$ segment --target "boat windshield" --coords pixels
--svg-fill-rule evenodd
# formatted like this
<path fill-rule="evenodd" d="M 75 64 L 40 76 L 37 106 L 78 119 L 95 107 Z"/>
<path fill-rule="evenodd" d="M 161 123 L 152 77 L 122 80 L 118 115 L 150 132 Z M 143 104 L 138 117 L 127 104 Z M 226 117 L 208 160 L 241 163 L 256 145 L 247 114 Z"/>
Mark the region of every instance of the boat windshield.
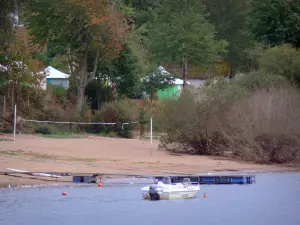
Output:
<path fill-rule="evenodd" d="M 191 183 L 190 178 L 184 178 L 182 183 L 188 185 L 192 184 Z"/>
<path fill-rule="evenodd" d="M 163 183 L 166 184 L 172 184 L 171 179 L 170 177 L 163 177 Z"/>

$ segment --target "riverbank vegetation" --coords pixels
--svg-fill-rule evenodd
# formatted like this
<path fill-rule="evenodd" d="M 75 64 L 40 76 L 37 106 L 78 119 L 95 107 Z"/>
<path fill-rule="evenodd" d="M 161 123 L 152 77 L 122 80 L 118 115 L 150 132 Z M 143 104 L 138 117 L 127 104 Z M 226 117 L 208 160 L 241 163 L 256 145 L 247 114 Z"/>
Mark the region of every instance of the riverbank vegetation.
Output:
<path fill-rule="evenodd" d="M 273 75 L 266 75 L 270 79 L 270 83 L 264 85 L 257 83 L 249 89 L 248 84 L 244 86 L 245 81 L 241 78 L 235 81 L 230 81 L 222 80 L 217 83 L 213 83 L 201 88 L 186 89 L 177 101 L 173 100 L 169 101 L 165 106 L 161 122 L 166 133 L 161 138 L 162 147 L 168 148 L 169 150 L 204 155 L 223 155 L 227 152 L 231 153 L 235 157 L 248 161 L 253 161 L 259 163 L 284 163 L 299 160 L 300 114 L 300 93 L 296 86 L 287 83 L 282 83 L 282 79 Z"/>
<path fill-rule="evenodd" d="M 161 134 L 161 147 L 174 151 L 205 155 L 224 155 L 229 153 L 233 156 L 243 160 L 261 163 L 283 163 L 299 161 L 300 155 L 300 83 L 299 22 L 300 5 L 297 1 L 269 0 L 263 1 L 255 0 L 213 1 L 205 0 L 201 2 L 194 0 L 187 1 L 167 0 L 144 1 L 136 0 L 125 1 L 35 0 L 22 0 L 18 1 L 6 1 L 1 9 L 0 60 L 0 132 L 12 133 L 13 124 L 13 108 L 16 103 L 18 110 L 18 132 L 51 135 L 74 133 L 92 133 L 106 136 L 132 138 L 134 131 L 139 131 L 141 139 L 149 129 L 150 118 L 153 118 L 153 131 Z M 48 84 L 46 91 L 38 87 L 43 76 L 39 71 L 48 66 L 52 66 L 70 75 L 68 89 Z M 166 89 L 175 78 L 183 78 L 183 89 L 179 98 L 160 100 L 157 96 L 157 91 Z M 29 122 L 23 119 L 86 122 L 102 122 L 115 124 L 46 124 Z M 194 87 L 187 83 L 191 78 L 205 80 L 204 85 Z M 162 65 L 171 73 L 166 74 L 156 68 Z M 20 15 L 18 19 L 11 17 L 12 13 Z M 16 24 L 23 23 L 26 30 Z"/>

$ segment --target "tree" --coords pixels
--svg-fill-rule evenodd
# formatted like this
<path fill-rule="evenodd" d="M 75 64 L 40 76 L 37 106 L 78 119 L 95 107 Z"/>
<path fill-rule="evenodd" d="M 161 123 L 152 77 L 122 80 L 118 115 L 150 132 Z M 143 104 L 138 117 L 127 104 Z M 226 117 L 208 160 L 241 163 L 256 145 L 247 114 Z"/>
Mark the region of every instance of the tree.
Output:
<path fill-rule="evenodd" d="M 23 37 L 15 34 L 12 37 L 12 39 L 6 49 L 6 55 L 5 59 L 1 60 L 0 75 L 0 84 L 5 84 L 7 100 L 11 103 L 12 109 L 14 104 L 22 103 L 28 100 L 29 96 L 27 92 L 22 89 L 23 86 L 39 88 L 43 76 L 40 72 L 42 68 L 41 69 L 41 64 L 37 61 L 32 59 L 31 55 L 27 52 L 24 44 Z M 24 104 L 20 104 L 21 106 Z"/>
<path fill-rule="evenodd" d="M 165 62 L 180 63 L 183 65 L 183 69 L 182 73 L 185 87 L 187 76 L 187 70 L 188 64 L 206 65 L 219 59 L 219 54 L 224 53 L 227 45 L 226 41 L 222 40 L 218 41 L 215 38 L 216 33 L 213 25 L 208 22 L 203 4 L 198 0 L 165 0 L 159 8 L 155 12 L 155 16 L 153 24 L 150 26 L 149 37 L 149 50 L 153 53 L 153 57 L 157 62 L 161 63 Z"/>
<path fill-rule="evenodd" d="M 250 8 L 249 0 L 203 0 L 203 3 L 206 7 L 209 14 L 209 19 L 215 26 L 217 32 L 216 37 L 219 39 L 226 39 L 228 42 L 228 53 L 224 56 L 224 60 L 230 64 L 231 72 L 236 71 L 248 71 L 250 68 L 248 55 L 246 53 L 247 50 L 252 47 L 252 42 L 251 33 L 249 29 L 248 20 L 248 15 Z"/>
<path fill-rule="evenodd" d="M 13 26 L 16 21 L 16 18 L 11 15 L 16 12 L 18 3 L 17 0 L 0 0 L 0 54 L 6 53 L 5 52 L 8 47 L 13 36 Z"/>
<path fill-rule="evenodd" d="M 260 41 L 268 45 L 272 46 L 284 44 L 284 43 L 291 44 L 295 47 L 300 48 L 300 1 L 282 0 L 252 0 L 251 6 L 250 19 L 250 27 L 253 34 L 256 40 Z"/>
<path fill-rule="evenodd" d="M 155 73 L 151 73 L 144 78 L 143 80 L 143 84 L 145 92 L 149 95 L 150 95 L 151 103 L 152 101 L 153 100 L 155 92 L 156 91 L 159 89 L 164 90 L 167 86 L 168 85 L 174 81 L 176 77 L 168 72 L 164 70 L 164 68 L 160 66 L 160 67 L 156 69 Z"/>
<path fill-rule="evenodd" d="M 163 0 L 131 0 L 130 3 L 130 4 L 134 9 L 136 13 L 133 16 L 134 21 L 136 26 L 139 27 L 143 26 L 152 22 L 153 18 L 153 10 L 154 10 L 162 4 Z"/>
<path fill-rule="evenodd" d="M 117 90 L 118 95 L 122 96 L 123 95 L 130 98 L 135 98 L 139 96 L 140 83 L 141 73 L 141 68 L 139 68 L 138 61 L 137 57 L 133 54 L 131 50 L 127 44 L 125 44 L 123 49 L 119 57 L 112 62 L 109 66 L 109 76 L 111 80 L 115 85 Z"/>
<path fill-rule="evenodd" d="M 109 0 L 88 0 L 84 1 L 78 0 L 55 0 L 51 1 L 45 0 L 30 0 L 28 6 L 28 17 L 26 20 L 26 24 L 34 37 L 34 41 L 38 43 L 44 44 L 48 42 L 52 42 L 62 47 L 69 60 L 69 66 L 71 73 L 77 75 L 78 84 L 77 85 L 78 90 L 77 99 L 78 108 L 81 110 L 84 98 L 84 90 L 89 80 L 94 78 L 98 66 L 101 61 L 117 57 L 123 46 L 124 38 L 128 32 L 128 27 L 123 23 L 124 19 L 123 15 L 115 10 Z M 89 61 L 93 61 L 92 65 Z"/>

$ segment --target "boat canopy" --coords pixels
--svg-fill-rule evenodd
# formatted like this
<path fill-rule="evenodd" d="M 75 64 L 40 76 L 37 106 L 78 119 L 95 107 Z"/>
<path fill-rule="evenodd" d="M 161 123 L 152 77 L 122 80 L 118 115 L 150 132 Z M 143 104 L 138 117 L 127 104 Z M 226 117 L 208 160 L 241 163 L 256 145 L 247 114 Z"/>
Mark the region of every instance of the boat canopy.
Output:
<path fill-rule="evenodd" d="M 187 184 L 191 184 L 190 178 L 183 178 L 183 182 L 181 183 Z"/>
<path fill-rule="evenodd" d="M 163 183 L 166 184 L 172 184 L 171 179 L 170 177 L 163 177 Z"/>

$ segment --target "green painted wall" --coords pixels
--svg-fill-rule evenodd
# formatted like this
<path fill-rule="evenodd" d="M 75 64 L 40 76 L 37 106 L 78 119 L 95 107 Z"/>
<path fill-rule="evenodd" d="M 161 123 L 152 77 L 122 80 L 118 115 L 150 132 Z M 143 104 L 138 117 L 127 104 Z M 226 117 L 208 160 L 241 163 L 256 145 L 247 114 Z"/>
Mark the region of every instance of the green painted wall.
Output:
<path fill-rule="evenodd" d="M 70 86 L 69 85 L 68 79 L 62 78 L 48 78 L 46 79 L 47 85 L 49 85 L 60 86 L 66 89 Z"/>
<path fill-rule="evenodd" d="M 157 92 L 158 99 L 161 100 L 173 98 L 177 98 L 179 96 L 179 92 L 178 87 L 177 85 L 169 85 L 166 89 L 162 90 L 160 88 Z"/>

